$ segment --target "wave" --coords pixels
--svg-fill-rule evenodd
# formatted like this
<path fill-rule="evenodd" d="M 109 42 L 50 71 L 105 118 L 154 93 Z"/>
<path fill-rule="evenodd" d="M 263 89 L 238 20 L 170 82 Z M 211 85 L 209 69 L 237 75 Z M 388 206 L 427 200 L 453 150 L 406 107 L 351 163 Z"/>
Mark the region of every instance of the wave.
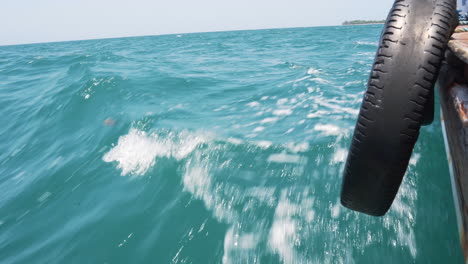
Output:
<path fill-rule="evenodd" d="M 378 42 L 374 42 L 362 41 L 356 41 L 355 43 L 356 45 L 367 46 L 377 47 L 378 46 Z"/>
<path fill-rule="evenodd" d="M 141 177 L 153 173 L 151 169 L 159 163 L 171 158 L 178 162 L 180 180 L 184 191 L 190 193 L 194 199 L 202 201 L 205 207 L 217 221 L 230 225 L 224 237 L 224 250 L 223 263 L 249 263 L 256 260 L 259 255 L 276 255 L 283 263 L 302 263 L 331 262 L 352 263 L 353 259 L 350 253 L 350 246 L 342 236 L 349 233 L 355 234 L 360 250 L 382 243 L 384 239 L 394 241 L 400 246 L 407 247 L 413 258 L 417 257 L 417 252 L 413 230 L 415 214 L 411 211 L 417 197 L 412 177 L 403 183 L 401 191 L 395 202 L 394 209 L 382 219 L 376 218 L 369 219 L 350 211 L 342 211 L 336 197 L 337 186 L 330 189 L 330 181 L 317 180 L 326 176 L 338 180 L 337 172 L 326 166 L 319 170 L 315 165 L 327 160 L 331 167 L 343 166 L 347 152 L 340 144 L 331 147 L 329 154 L 310 152 L 320 146 L 311 146 L 307 143 L 293 143 L 277 145 L 271 143 L 251 142 L 233 138 L 224 139 L 209 133 L 183 131 L 179 132 L 155 130 L 149 133 L 132 127 L 128 134 L 121 136 L 116 143 L 103 157 L 103 161 L 114 164 L 123 176 Z M 361 227 L 354 225 L 340 225 L 341 221 L 363 222 L 365 218 L 368 226 L 377 226 L 381 225 L 385 228 L 372 235 L 366 232 L 358 232 Z M 323 132 L 327 135 L 338 136 L 341 129 L 333 126 L 317 125 L 316 129 Z M 311 255 L 301 249 L 304 244 L 318 244 L 320 250 Z M 418 161 L 419 154 L 415 154 L 410 164 L 410 173 Z"/>

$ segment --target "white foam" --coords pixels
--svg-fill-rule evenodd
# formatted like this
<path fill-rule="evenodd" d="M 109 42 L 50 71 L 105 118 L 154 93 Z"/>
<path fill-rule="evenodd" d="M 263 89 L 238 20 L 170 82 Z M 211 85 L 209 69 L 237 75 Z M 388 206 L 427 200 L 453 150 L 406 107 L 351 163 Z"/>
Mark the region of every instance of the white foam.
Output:
<path fill-rule="evenodd" d="M 240 139 L 231 137 L 227 139 L 227 142 L 237 145 L 239 145 L 243 143 L 244 142 Z"/>
<path fill-rule="evenodd" d="M 272 207 L 276 205 L 276 199 L 275 192 L 276 188 L 274 187 L 252 187 L 244 191 L 245 197 L 254 197 L 263 202 L 269 206 Z"/>
<path fill-rule="evenodd" d="M 184 104 L 176 104 L 176 105 L 169 108 L 169 110 L 174 110 L 183 109 L 185 108 Z M 146 112 L 148 113 L 144 113 L 147 115 L 153 115 L 153 112 Z"/>
<path fill-rule="evenodd" d="M 405 230 L 400 226 L 398 226 L 398 240 L 407 246 L 409 250 L 411 255 L 412 255 L 413 259 L 416 259 L 417 254 L 417 250 L 416 246 L 415 237 L 413 229 Z"/>
<path fill-rule="evenodd" d="M 296 253 L 294 249 L 294 238 L 296 231 L 296 226 L 295 222 L 291 219 L 283 219 L 279 220 L 275 220 L 272 225 L 269 236 L 269 245 L 272 251 L 279 254 L 281 258 L 284 263 L 293 263 L 296 258 Z"/>
<path fill-rule="evenodd" d="M 320 71 L 311 67 L 310 67 L 307 72 L 307 74 L 313 75 L 311 74 L 316 74 L 320 73 Z"/>
<path fill-rule="evenodd" d="M 266 127 L 260 126 L 258 127 L 257 127 L 252 131 L 255 132 L 260 132 L 266 129 L 264 128 Z"/>
<path fill-rule="evenodd" d="M 228 264 L 232 263 L 231 260 L 230 253 L 232 249 L 234 242 L 234 234 L 233 227 L 232 227 L 230 228 L 229 228 L 225 235 L 223 249 L 223 256 L 222 260 L 223 264 Z"/>
<path fill-rule="evenodd" d="M 340 114 L 344 113 L 348 113 L 352 115 L 358 115 L 359 111 L 359 109 L 356 109 L 347 107 L 343 107 L 344 102 L 340 101 L 334 101 L 330 100 L 326 101 L 321 99 L 315 98 L 311 98 L 314 100 L 315 100 L 318 105 L 324 106 L 334 110 L 334 113 L 340 113 Z"/>
<path fill-rule="evenodd" d="M 157 134 L 152 134 L 132 128 L 128 134 L 120 137 L 116 146 L 115 146 L 103 156 L 103 161 L 108 162 L 118 162 L 117 168 L 122 170 L 121 174 L 124 175 L 130 174 L 141 175 L 145 174 L 154 164 L 157 157 L 172 157 L 180 160 L 184 158 L 196 148 L 200 143 L 205 142 L 203 138 L 191 135 L 183 132 L 176 143 L 175 138 L 160 138 Z"/>
<path fill-rule="evenodd" d="M 318 111 L 317 111 L 313 113 L 309 113 L 307 116 L 307 118 L 313 118 L 322 117 L 329 114 L 329 112 L 328 111 L 320 110 Z"/>
<path fill-rule="evenodd" d="M 352 255 L 344 240 L 340 240 L 338 234 L 357 231 L 353 227 L 338 225 L 341 218 L 360 221 L 355 214 L 341 208 L 340 202 L 335 200 L 331 203 L 326 199 L 321 199 L 313 184 L 309 186 L 289 186 L 283 189 L 274 183 L 267 188 L 264 182 L 249 187 L 231 182 L 226 173 L 235 177 L 237 173 L 256 173 L 253 171 L 238 170 L 237 157 L 230 156 L 227 163 L 218 159 L 218 151 L 224 153 L 223 145 L 229 150 L 230 146 L 225 144 L 219 145 L 214 141 L 206 146 L 211 149 L 197 148 L 184 160 L 185 164 L 182 179 L 184 191 L 189 192 L 193 198 L 201 201 L 214 219 L 228 226 L 224 239 L 223 263 L 255 263 L 260 252 L 268 251 L 278 256 L 280 263 L 353 263 Z M 385 230 L 372 234 L 372 238 L 366 240 L 367 233 L 359 234 L 357 239 L 364 242 L 356 248 L 360 251 L 382 242 L 381 232 L 388 232 L 390 241 L 395 240 L 398 246 L 409 252 L 413 257 L 417 255 L 415 239 L 412 231 L 414 224 L 412 213 L 416 193 L 412 188 L 408 189 L 408 183 L 402 183 L 402 192 L 386 218 L 390 221 Z M 303 163 L 306 157 L 290 153 L 309 151 L 310 146 L 305 142 L 293 142 L 281 146 L 286 151 L 270 155 L 267 159 L 272 163 L 269 170 L 275 170 L 275 176 L 281 176 L 283 170 L 296 169 L 302 167 L 296 163 Z M 314 255 L 303 251 L 303 245 L 323 242 L 328 243 L 324 247 L 325 252 L 320 252 L 322 259 L 314 259 Z M 343 162 L 347 152 L 344 148 L 336 147 L 334 153 L 327 158 L 335 162 Z M 313 170 L 310 175 L 313 182 L 323 176 L 323 171 Z M 269 141 L 253 142 L 254 144 L 268 148 L 273 144 Z M 259 215 L 254 212 L 259 209 L 270 210 L 271 214 Z M 273 148 L 265 151 L 256 149 L 264 154 L 272 151 Z M 240 140 L 234 139 L 234 142 L 249 144 Z M 326 170 L 331 176 L 336 174 L 332 171 Z M 242 159 L 242 153 L 235 154 Z M 265 166 L 260 160 L 258 166 Z M 395 228 L 401 224 L 401 229 Z M 328 244 L 330 240 L 336 243 Z"/>
<path fill-rule="evenodd" d="M 222 259 L 222 263 L 252 263 L 252 259 L 255 259 L 255 253 L 260 241 L 261 233 L 264 227 L 256 228 L 248 231 L 240 224 L 245 214 L 234 208 L 239 203 L 239 199 L 243 201 L 253 196 L 269 204 L 275 202 L 274 193 L 274 188 L 263 188 L 253 187 L 241 192 L 235 186 L 228 184 L 222 179 L 217 179 L 216 171 L 224 165 L 216 163 L 216 158 L 203 156 L 199 151 L 195 151 L 193 155 L 187 161 L 183 178 L 184 191 L 190 192 L 195 198 L 201 200 L 204 204 L 207 210 L 211 212 L 214 218 L 220 222 L 224 222 L 230 226 L 224 237 L 224 253 Z M 203 230 L 201 226 L 199 230 Z M 212 170 L 213 166 L 216 169 Z"/>
<path fill-rule="evenodd" d="M 261 124 L 270 123 L 274 123 L 278 121 L 280 119 L 277 117 L 268 117 L 270 118 L 266 118 L 260 121 Z"/>
<path fill-rule="evenodd" d="M 330 135 L 338 135 L 342 134 L 342 129 L 339 127 L 335 125 L 329 124 L 317 124 L 314 126 L 314 130 L 322 132 L 322 134 L 329 136 Z"/>
<path fill-rule="evenodd" d="M 272 142 L 268 141 L 255 141 L 257 142 L 253 142 L 253 143 L 262 148 L 269 148 L 272 144 Z"/>
<path fill-rule="evenodd" d="M 378 46 L 378 43 L 376 42 L 371 42 L 361 41 L 357 41 L 356 44 L 361 45 L 377 46 Z"/>
<path fill-rule="evenodd" d="M 260 105 L 260 103 L 256 101 L 255 101 L 248 103 L 247 106 L 252 107 L 256 107 Z"/>
<path fill-rule="evenodd" d="M 224 250 L 225 254 L 236 249 L 246 250 L 255 248 L 257 246 L 258 242 L 258 238 L 255 234 L 251 233 L 244 234 L 240 234 L 237 232 L 235 232 L 234 227 L 230 227 L 225 236 L 224 243 Z M 223 257 L 223 261 L 224 259 L 228 260 L 229 259 Z"/>
<path fill-rule="evenodd" d="M 303 81 L 310 78 L 310 76 L 304 76 L 304 77 L 290 81 L 286 82 L 286 84 L 295 83 Z"/>
<path fill-rule="evenodd" d="M 302 142 L 298 143 L 290 142 L 291 143 L 287 143 L 286 146 L 291 152 L 296 153 L 301 152 L 305 152 L 309 150 L 310 146 L 308 142 Z"/>
<path fill-rule="evenodd" d="M 103 160 L 106 162 L 111 162 L 115 161 L 118 162 L 117 168 L 122 169 L 122 176 L 130 173 L 143 174 L 153 165 L 157 156 L 167 155 L 169 152 L 169 146 L 163 143 L 156 141 L 144 132 L 132 128 L 128 134 L 119 138 L 117 145 L 104 155 Z"/>
<path fill-rule="evenodd" d="M 415 203 L 417 200 L 417 193 L 416 182 L 414 176 L 415 173 L 410 166 L 409 168 L 398 193 L 389 212 L 384 219 L 384 227 L 396 235 L 395 240 L 395 244 L 404 247 L 406 246 L 414 260 L 417 256 L 417 249 L 415 236 L 413 231 L 416 221 L 416 209 Z M 412 157 L 413 161 L 413 164 L 417 164 L 417 160 L 419 159 L 418 155 L 413 155 L 417 158 Z"/>
<path fill-rule="evenodd" d="M 345 86 L 349 86 L 357 84 L 361 84 L 363 82 L 359 80 L 357 81 L 353 81 L 347 82 L 343 85 Z"/>
<path fill-rule="evenodd" d="M 348 154 L 348 150 L 344 149 L 345 148 L 341 148 L 336 150 L 333 156 L 332 161 L 331 163 L 334 164 L 340 163 L 345 161 Z"/>
<path fill-rule="evenodd" d="M 309 223 L 311 223 L 315 218 L 315 211 L 313 210 L 308 210 L 305 215 L 305 220 Z"/>
<path fill-rule="evenodd" d="M 254 133 L 250 133 L 252 134 L 248 134 L 244 137 L 249 138 L 254 138 L 258 136 L 258 134 Z"/>
<path fill-rule="evenodd" d="M 184 133 L 181 134 L 182 138 L 179 139 L 178 142 L 172 141 L 168 141 L 171 146 L 171 153 L 172 157 L 174 157 L 178 160 L 180 160 L 184 158 L 191 153 L 192 153 L 197 146 L 202 143 L 205 142 L 205 138 L 199 136 L 191 135 Z"/>
<path fill-rule="evenodd" d="M 273 111 L 273 115 L 281 116 L 285 116 L 290 115 L 293 113 L 291 109 L 278 109 Z"/>
<path fill-rule="evenodd" d="M 318 78 L 319 77 L 315 78 L 311 78 L 311 80 L 321 84 L 330 84 L 331 82 L 322 78 Z"/>
<path fill-rule="evenodd" d="M 221 106 L 213 110 L 213 111 L 217 112 L 228 108 L 230 106 L 224 105 L 222 106 Z"/>
<path fill-rule="evenodd" d="M 273 223 L 270 229 L 268 240 L 268 244 L 271 250 L 279 255 L 283 263 L 298 263 L 297 253 L 294 248 L 294 244 L 297 236 L 297 225 L 296 220 L 292 218 L 300 209 L 298 205 L 290 203 L 287 197 L 287 191 L 282 189 L 281 197 L 275 210 L 275 214 Z"/>
<path fill-rule="evenodd" d="M 212 202 L 211 198 L 204 199 L 209 193 L 211 185 L 211 178 L 207 169 L 207 168 L 196 162 L 198 164 L 192 164 L 189 162 L 186 167 L 186 173 L 184 174 L 183 181 L 184 189 L 192 193 L 195 197 L 200 198 L 204 201 L 206 206 L 211 209 Z"/>
<path fill-rule="evenodd" d="M 303 157 L 299 155 L 293 155 L 287 154 L 283 152 L 284 153 L 272 154 L 270 155 L 267 160 L 268 162 L 281 163 L 294 163 L 299 164 L 306 157 Z"/>
<path fill-rule="evenodd" d="M 244 234 L 238 237 L 238 241 L 237 245 L 242 249 L 251 249 L 255 248 L 258 242 L 258 240 L 255 234 L 251 233 L 247 234 Z"/>
<path fill-rule="evenodd" d="M 334 205 L 331 209 L 331 214 L 332 218 L 338 218 L 340 214 L 340 204 L 338 203 Z"/>
<path fill-rule="evenodd" d="M 287 103 L 288 101 L 288 99 L 287 98 L 284 98 L 277 100 L 277 105 L 283 105 Z"/>
<path fill-rule="evenodd" d="M 417 166 L 416 165 L 418 162 L 421 156 L 421 154 L 419 153 L 413 153 L 413 154 L 410 159 L 409 164 L 413 166 Z"/>

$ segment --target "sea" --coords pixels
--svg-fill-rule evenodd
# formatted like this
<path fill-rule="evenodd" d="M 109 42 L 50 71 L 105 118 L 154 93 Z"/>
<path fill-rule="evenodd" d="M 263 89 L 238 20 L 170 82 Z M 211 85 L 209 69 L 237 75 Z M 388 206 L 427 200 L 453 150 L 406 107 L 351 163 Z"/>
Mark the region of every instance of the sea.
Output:
<path fill-rule="evenodd" d="M 382 25 L 366 25 L 259 30 L 166 35 L 7 46 L 0 46 L 0 240 L 0 263 L 330 263 L 463 263 L 438 107 L 433 124 L 423 127 L 399 193 L 389 212 L 383 217 L 374 217 L 347 210 L 339 202 L 343 170 L 360 105 L 378 44 Z"/>

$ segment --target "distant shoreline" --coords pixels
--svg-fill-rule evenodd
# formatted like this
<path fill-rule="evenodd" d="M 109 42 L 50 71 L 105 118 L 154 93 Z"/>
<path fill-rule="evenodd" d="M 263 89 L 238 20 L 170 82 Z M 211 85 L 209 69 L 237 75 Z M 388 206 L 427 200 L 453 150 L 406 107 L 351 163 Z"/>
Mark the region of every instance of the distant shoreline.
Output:
<path fill-rule="evenodd" d="M 382 25 L 386 23 L 363 23 L 361 24 L 342 24 L 342 26 L 349 26 L 364 25 Z"/>
<path fill-rule="evenodd" d="M 353 20 L 351 21 L 345 21 L 341 24 L 344 25 L 365 25 L 380 24 L 384 24 L 385 22 L 385 20 Z"/>

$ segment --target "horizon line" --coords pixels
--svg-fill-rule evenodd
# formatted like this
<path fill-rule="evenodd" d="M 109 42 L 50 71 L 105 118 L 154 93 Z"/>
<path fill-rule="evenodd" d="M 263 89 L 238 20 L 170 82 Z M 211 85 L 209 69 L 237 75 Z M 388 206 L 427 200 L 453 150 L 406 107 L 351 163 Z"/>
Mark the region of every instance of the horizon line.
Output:
<path fill-rule="evenodd" d="M 255 29 L 245 29 L 223 30 L 208 31 L 192 32 L 188 32 L 166 33 L 159 34 L 143 35 L 139 35 L 117 36 L 113 37 L 95 38 L 84 39 L 64 40 L 55 41 L 35 42 L 29 43 L 7 44 L 0 44 L 0 47 L 16 46 L 27 45 L 46 44 L 53 43 L 57 43 L 74 42 L 81 41 L 104 40 L 112 39 L 127 38 L 146 37 L 157 36 L 165 36 L 185 34 L 186 35 L 190 34 L 213 33 L 227 32 L 246 31 L 266 30 L 279 29 L 285 29 L 308 28 L 326 27 L 347 26 L 355 26 L 353 25 L 344 25 L 336 25 L 314 26 L 306 26 L 284 27 L 261 28 Z"/>

